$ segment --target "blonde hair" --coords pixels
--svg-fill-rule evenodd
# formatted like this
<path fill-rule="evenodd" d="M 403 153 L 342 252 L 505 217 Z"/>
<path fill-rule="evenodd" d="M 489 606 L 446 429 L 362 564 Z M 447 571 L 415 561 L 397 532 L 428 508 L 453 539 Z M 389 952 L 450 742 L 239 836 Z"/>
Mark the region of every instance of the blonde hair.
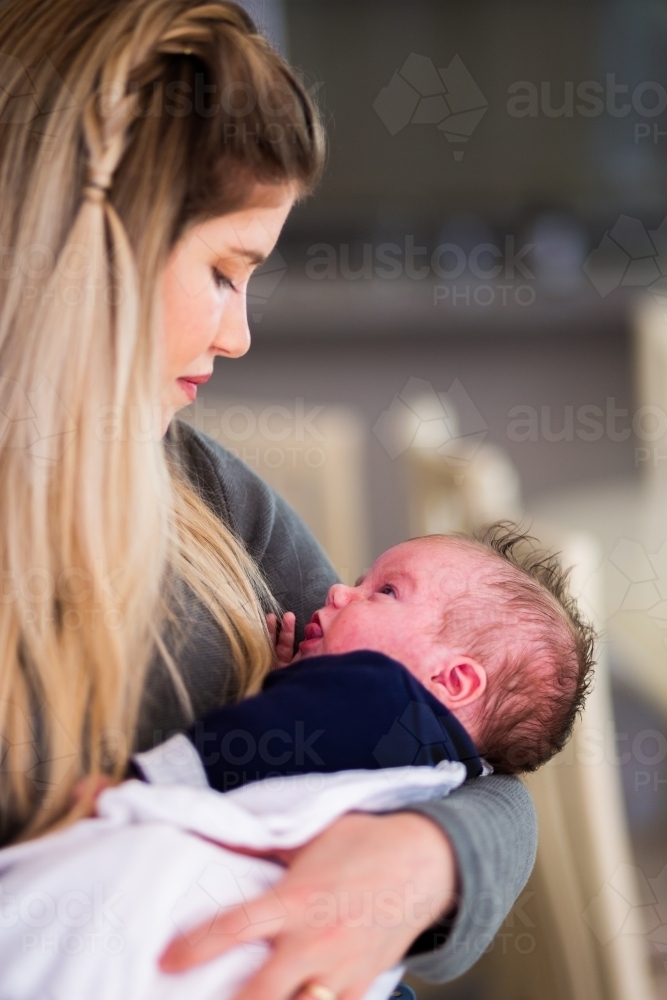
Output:
<path fill-rule="evenodd" d="M 147 669 L 158 651 L 184 703 L 188 692 L 161 635 L 181 583 L 210 610 L 227 640 L 235 663 L 237 696 L 257 691 L 270 662 L 270 647 L 263 614 L 273 603 L 260 572 L 236 537 L 211 511 L 153 428 L 160 384 L 157 321 L 159 279 L 169 253 L 189 225 L 239 207 L 255 182 L 289 183 L 306 193 L 322 171 L 323 137 L 317 114 L 299 81 L 235 4 L 189 0 L 4 0 L 0 10 L 0 250 L 13 258 L 8 280 L 0 280 L 0 550 L 4 586 L 0 603 L 0 843 L 41 833 L 69 814 L 74 785 L 84 775 L 121 777 L 131 750 Z M 200 79 L 220 102 L 217 112 L 187 104 Z"/>

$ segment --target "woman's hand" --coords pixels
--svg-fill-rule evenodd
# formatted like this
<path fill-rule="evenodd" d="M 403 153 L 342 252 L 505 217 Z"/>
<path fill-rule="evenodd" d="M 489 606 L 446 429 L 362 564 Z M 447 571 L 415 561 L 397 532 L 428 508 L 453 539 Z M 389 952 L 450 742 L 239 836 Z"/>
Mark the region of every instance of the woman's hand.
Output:
<path fill-rule="evenodd" d="M 298 996 L 308 983 L 317 982 L 329 988 L 339 1000 L 359 1000 L 378 974 L 399 962 L 417 936 L 451 908 L 456 888 L 455 856 L 447 839 L 433 821 L 416 813 L 404 812 L 384 815 L 349 813 L 303 847 L 279 856 L 287 866 L 287 873 L 269 892 L 217 918 L 209 928 L 173 939 L 159 962 L 164 972 L 179 972 L 241 944 L 263 939 L 272 945 L 272 952 L 263 967 L 242 988 L 234 1000 L 285 1000 Z"/>
<path fill-rule="evenodd" d="M 296 615 L 292 612 L 286 612 L 280 621 L 280 630 L 278 635 L 278 624 L 276 615 L 272 613 L 266 616 L 267 625 L 274 650 L 274 669 L 288 665 L 300 657 L 300 653 L 294 654 L 294 646 L 296 626 Z"/>

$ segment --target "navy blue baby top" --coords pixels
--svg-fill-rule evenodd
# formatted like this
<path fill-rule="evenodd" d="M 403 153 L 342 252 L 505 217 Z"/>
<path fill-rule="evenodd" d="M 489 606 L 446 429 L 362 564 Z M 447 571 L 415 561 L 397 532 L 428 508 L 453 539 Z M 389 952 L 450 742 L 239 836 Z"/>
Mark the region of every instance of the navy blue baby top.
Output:
<path fill-rule="evenodd" d="M 458 719 L 398 662 L 378 652 L 362 650 L 339 655 L 310 657 L 267 674 L 261 693 L 236 704 L 224 706 L 205 715 L 187 733 L 200 755 L 211 787 L 223 791 L 270 776 L 416 765 L 435 765 L 443 760 L 464 762 L 470 777 L 480 776 L 483 764 L 469 735 Z"/>

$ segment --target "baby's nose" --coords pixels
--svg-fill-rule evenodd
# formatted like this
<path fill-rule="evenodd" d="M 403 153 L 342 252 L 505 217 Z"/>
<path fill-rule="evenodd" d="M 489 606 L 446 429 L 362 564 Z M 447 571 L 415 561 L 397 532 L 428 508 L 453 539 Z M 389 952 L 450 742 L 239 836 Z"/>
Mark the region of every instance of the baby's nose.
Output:
<path fill-rule="evenodd" d="M 337 583 L 332 586 L 328 593 L 326 603 L 337 608 L 341 608 L 354 599 L 355 592 L 355 588 L 346 585 L 341 583 Z"/>

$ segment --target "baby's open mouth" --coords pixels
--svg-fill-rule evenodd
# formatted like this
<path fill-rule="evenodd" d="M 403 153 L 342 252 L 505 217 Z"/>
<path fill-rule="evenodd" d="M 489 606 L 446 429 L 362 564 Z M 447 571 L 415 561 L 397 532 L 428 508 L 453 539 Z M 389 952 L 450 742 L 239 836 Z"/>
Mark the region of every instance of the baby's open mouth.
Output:
<path fill-rule="evenodd" d="M 311 622 L 305 625 L 305 636 L 306 640 L 317 639 L 322 638 L 323 634 L 323 630 L 319 624 L 315 622 Z"/>
<path fill-rule="evenodd" d="M 319 619 L 318 612 L 316 612 L 312 615 L 310 623 L 306 624 L 304 632 L 306 640 L 318 639 L 323 637 L 323 630 L 320 624 Z"/>

